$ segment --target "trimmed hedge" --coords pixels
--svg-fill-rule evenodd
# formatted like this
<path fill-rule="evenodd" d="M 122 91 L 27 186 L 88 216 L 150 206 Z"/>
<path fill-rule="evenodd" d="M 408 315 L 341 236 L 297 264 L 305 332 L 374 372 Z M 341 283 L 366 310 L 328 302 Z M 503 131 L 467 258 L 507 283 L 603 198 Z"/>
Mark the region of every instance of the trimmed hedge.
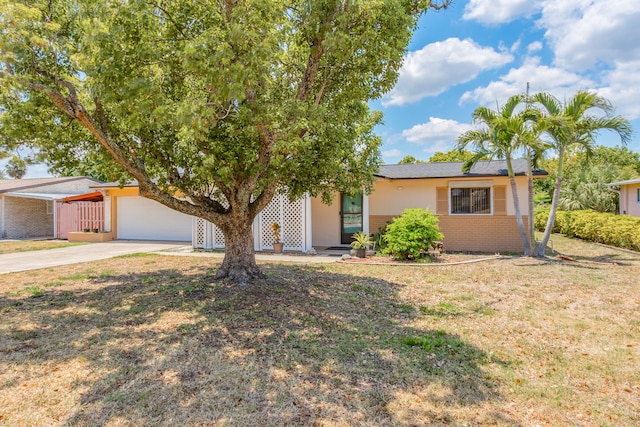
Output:
<path fill-rule="evenodd" d="M 588 210 L 576 210 L 572 211 L 557 211 L 553 232 L 590 241 L 633 250 L 640 251 L 640 218 L 627 215 L 619 215 Z M 540 208 L 536 210 L 534 221 L 536 229 L 544 231 L 549 214 L 549 208 Z"/>

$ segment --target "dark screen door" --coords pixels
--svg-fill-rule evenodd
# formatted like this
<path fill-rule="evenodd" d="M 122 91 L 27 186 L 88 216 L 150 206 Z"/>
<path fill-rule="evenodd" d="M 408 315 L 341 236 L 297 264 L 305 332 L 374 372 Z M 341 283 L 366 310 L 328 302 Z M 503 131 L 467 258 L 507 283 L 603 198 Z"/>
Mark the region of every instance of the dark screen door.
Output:
<path fill-rule="evenodd" d="M 351 243 L 353 234 L 362 231 L 363 227 L 363 214 L 362 210 L 363 202 L 363 198 L 362 194 L 358 194 L 351 196 L 343 193 L 341 196 L 341 244 L 347 244 Z"/>

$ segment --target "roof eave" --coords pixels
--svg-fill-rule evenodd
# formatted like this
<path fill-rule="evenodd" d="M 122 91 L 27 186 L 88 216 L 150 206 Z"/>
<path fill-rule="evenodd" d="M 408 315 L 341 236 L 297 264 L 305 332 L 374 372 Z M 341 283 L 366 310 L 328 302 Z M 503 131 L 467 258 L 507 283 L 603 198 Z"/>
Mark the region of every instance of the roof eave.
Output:
<path fill-rule="evenodd" d="M 504 177 L 508 177 L 508 174 L 477 174 L 469 173 L 471 174 L 459 175 L 449 175 L 427 176 L 415 176 L 411 177 L 405 176 L 391 177 L 378 174 L 374 174 L 374 178 L 375 177 L 392 180 L 399 179 L 409 180 L 414 179 L 442 179 L 465 178 L 481 178 Z M 544 173 L 533 173 L 533 178 L 544 178 L 548 176 L 548 174 L 545 170 Z M 515 176 L 526 176 L 526 172 L 515 173 Z"/>

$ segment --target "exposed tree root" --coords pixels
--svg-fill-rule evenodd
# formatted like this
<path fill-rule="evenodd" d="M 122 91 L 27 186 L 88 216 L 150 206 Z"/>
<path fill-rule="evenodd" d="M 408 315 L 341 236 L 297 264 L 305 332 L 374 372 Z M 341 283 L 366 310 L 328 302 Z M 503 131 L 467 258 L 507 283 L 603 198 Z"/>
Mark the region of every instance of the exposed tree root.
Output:
<path fill-rule="evenodd" d="M 246 286 L 253 280 L 265 279 L 266 277 L 254 261 L 250 262 L 238 262 L 240 261 L 228 262 L 226 256 L 214 278 L 216 280 L 228 280 L 242 286 Z"/>

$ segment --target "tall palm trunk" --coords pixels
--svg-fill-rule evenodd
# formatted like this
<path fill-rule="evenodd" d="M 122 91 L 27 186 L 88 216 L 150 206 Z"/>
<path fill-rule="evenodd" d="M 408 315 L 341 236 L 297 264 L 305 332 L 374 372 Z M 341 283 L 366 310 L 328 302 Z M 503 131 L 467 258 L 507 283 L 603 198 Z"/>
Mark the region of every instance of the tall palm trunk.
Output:
<path fill-rule="evenodd" d="M 523 243 L 524 253 L 525 256 L 531 256 L 529 242 L 522 217 L 516 183 L 510 157 L 507 157 L 506 159 L 508 171 L 512 192 L 514 206 L 519 233 Z"/>
<path fill-rule="evenodd" d="M 543 236 L 536 250 L 535 255 L 537 257 L 544 257 L 546 247 L 551 235 L 555 221 L 559 200 L 563 171 L 564 155 L 565 151 L 562 147 L 558 152 L 558 161 L 557 174 L 551 206 L 547 223 L 546 224 Z"/>
<path fill-rule="evenodd" d="M 532 165 L 531 150 L 527 148 L 527 186 L 528 208 L 528 227 L 529 249 L 530 254 L 535 254 L 536 249 L 534 215 L 534 197 L 533 174 Z"/>

